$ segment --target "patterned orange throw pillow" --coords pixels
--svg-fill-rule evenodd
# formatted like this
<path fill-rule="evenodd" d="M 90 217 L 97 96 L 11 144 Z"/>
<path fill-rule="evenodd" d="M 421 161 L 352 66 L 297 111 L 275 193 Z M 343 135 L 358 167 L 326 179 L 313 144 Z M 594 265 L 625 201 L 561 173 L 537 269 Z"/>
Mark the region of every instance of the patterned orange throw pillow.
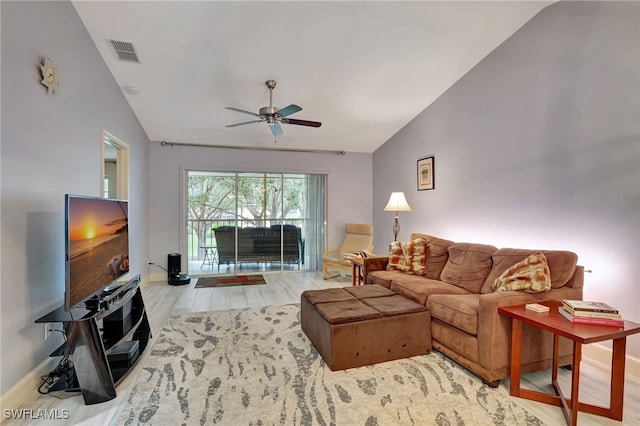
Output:
<path fill-rule="evenodd" d="M 536 293 L 550 290 L 551 286 L 551 279 L 547 260 L 545 256 L 542 252 L 538 252 L 531 255 L 507 269 L 494 281 L 493 288 L 498 292 L 502 292 L 514 290 L 523 290 L 530 293 Z"/>
<path fill-rule="evenodd" d="M 422 238 L 417 238 L 408 243 L 396 242 L 392 242 L 389 255 L 389 259 L 386 270 L 396 270 L 417 275 L 424 275 L 426 272 L 426 241 Z"/>

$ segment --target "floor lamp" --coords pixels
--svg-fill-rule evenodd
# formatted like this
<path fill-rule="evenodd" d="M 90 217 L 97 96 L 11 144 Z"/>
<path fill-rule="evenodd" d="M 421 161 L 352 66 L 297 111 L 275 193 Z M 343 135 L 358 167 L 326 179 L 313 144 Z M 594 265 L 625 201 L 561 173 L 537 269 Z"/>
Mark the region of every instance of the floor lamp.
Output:
<path fill-rule="evenodd" d="M 388 211 L 395 212 L 395 216 L 393 228 L 394 237 L 394 241 L 397 241 L 397 236 L 400 229 L 398 212 L 410 212 L 412 211 L 406 200 L 403 192 L 392 192 L 388 203 L 384 209 L 384 211 Z"/>

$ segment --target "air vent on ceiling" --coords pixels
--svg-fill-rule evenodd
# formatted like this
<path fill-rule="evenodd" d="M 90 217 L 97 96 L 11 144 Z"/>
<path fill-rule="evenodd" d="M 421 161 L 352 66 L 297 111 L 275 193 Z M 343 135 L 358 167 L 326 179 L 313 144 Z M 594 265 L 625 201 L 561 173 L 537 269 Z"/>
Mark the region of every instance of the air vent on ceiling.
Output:
<path fill-rule="evenodd" d="M 124 41 L 112 40 L 107 40 L 116 58 L 121 61 L 136 63 L 140 63 L 136 50 L 132 43 Z"/>

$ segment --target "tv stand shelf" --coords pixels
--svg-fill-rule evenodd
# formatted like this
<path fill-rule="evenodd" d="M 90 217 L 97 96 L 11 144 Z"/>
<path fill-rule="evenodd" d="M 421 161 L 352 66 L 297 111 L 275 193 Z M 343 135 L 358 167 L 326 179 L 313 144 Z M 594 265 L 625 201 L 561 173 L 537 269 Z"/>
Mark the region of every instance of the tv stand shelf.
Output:
<path fill-rule="evenodd" d="M 36 323 L 62 322 L 68 341 L 50 355 L 59 356 L 69 352 L 73 363 L 75 378 L 61 377 L 54 390 L 81 390 L 86 405 L 104 402 L 116 397 L 116 387 L 136 365 L 148 344 L 151 337 L 151 332 L 141 292 L 139 288 L 141 279 L 139 275 L 125 284 L 111 290 L 92 304 L 90 309 L 82 308 L 75 308 L 67 312 L 62 306 L 38 319 Z"/>

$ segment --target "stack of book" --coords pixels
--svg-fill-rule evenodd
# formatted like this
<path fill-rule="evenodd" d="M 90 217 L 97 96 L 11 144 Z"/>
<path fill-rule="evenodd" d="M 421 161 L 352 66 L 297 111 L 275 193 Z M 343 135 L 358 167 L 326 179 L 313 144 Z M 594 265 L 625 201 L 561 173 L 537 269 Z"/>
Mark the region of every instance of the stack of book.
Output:
<path fill-rule="evenodd" d="M 624 321 L 618 310 L 611 306 L 603 302 L 586 301 L 578 300 L 563 300 L 563 306 L 559 308 L 559 312 L 570 321 L 577 324 L 583 324 L 600 325 L 620 327 L 624 327 Z"/>

